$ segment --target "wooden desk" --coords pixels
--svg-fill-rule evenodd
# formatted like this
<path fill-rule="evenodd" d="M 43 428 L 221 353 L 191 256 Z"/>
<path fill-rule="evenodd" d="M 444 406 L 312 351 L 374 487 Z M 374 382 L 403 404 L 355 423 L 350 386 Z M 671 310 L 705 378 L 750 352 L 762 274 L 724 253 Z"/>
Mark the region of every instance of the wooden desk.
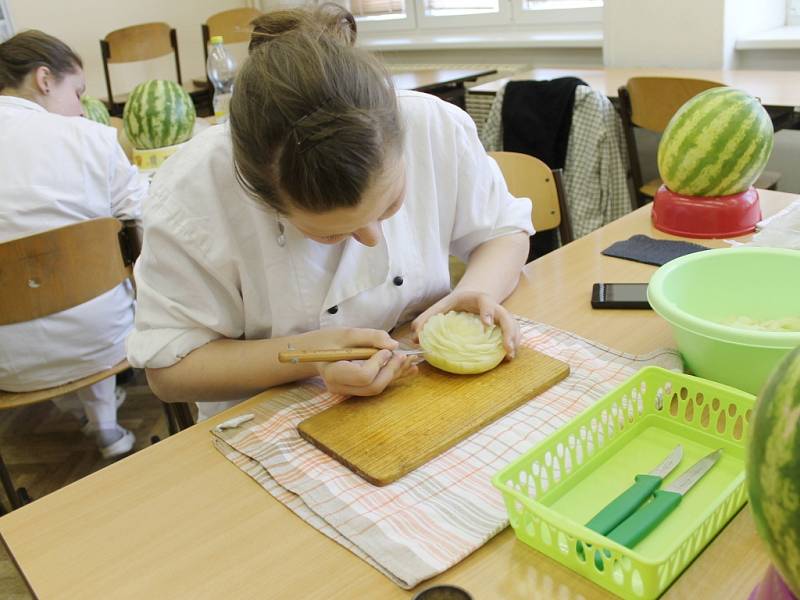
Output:
<path fill-rule="evenodd" d="M 425 69 L 421 70 L 394 72 L 390 74 L 396 89 L 423 91 L 438 96 L 465 109 L 465 82 L 477 80 L 481 76 L 489 75 L 496 72 L 496 70 L 480 70 Z"/>
<path fill-rule="evenodd" d="M 681 77 L 711 80 L 741 89 L 761 99 L 763 105 L 770 107 L 789 109 L 800 106 L 800 73 L 792 71 L 754 70 L 705 70 L 658 68 L 632 68 L 628 69 L 598 68 L 537 68 L 470 88 L 470 94 L 493 94 L 511 80 L 548 80 L 560 77 L 573 76 L 584 80 L 589 86 L 611 98 L 616 98 L 618 89 L 631 77 L 648 76 Z"/>
<path fill-rule="evenodd" d="M 172 598 L 381 599 L 408 598 L 413 594 L 396 587 L 384 576 L 295 516 L 214 449 L 207 429 L 271 395 L 269 391 L 223 414 L 189 429 L 0 518 L 0 533 L 38 599 L 127 599 Z M 517 313 L 572 331 L 629 352 L 638 353 L 674 344 L 667 324 L 651 311 L 592 311 L 589 302 L 591 284 L 596 281 L 646 282 L 656 268 L 599 254 L 609 243 L 642 232 L 658 237 L 670 237 L 650 229 L 649 207 L 645 207 L 527 266 L 522 282 L 506 305 Z M 532 598 L 594 599 L 610 597 L 606 592 L 517 541 L 508 528 L 483 547 L 433 581 L 456 583 L 471 592 L 476 600 L 528 600 Z M 767 559 L 746 509 L 736 517 L 669 590 L 665 598 L 744 599 L 766 567 Z M 761 192 L 765 214 L 773 214 L 799 196 L 777 192 Z"/>
<path fill-rule="evenodd" d="M 660 68 L 631 68 L 627 69 L 601 68 L 537 68 L 527 71 L 522 71 L 511 76 L 476 86 L 470 89 L 470 93 L 494 93 L 509 81 L 530 79 L 545 80 L 569 76 L 581 78 L 594 89 L 612 98 L 616 97 L 618 88 L 626 84 L 629 78 L 645 76 L 680 77 L 711 80 L 742 89 L 760 98 L 763 104 L 773 106 L 800 107 L 800 73 L 792 71 L 762 70 L 707 70 Z"/>

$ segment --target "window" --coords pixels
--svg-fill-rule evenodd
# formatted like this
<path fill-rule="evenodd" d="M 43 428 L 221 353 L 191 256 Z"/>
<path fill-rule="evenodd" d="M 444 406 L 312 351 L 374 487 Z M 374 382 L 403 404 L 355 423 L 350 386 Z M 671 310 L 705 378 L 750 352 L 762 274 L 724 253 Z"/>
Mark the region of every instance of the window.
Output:
<path fill-rule="evenodd" d="M 800 26 L 800 0 L 787 0 L 787 24 L 789 25 Z"/>
<path fill-rule="evenodd" d="M 524 25 L 562 23 L 586 23 L 601 24 L 603 0 L 348 0 L 345 4 L 356 17 L 362 31 L 387 30 L 403 31 L 416 28 L 417 23 L 421 29 L 435 29 L 453 27 L 479 27 L 520 23 Z"/>
<path fill-rule="evenodd" d="M 10 15 L 5 0 L 0 0 L 0 43 L 1 43 L 11 37 L 14 33 L 12 24 L 10 19 Z"/>
<path fill-rule="evenodd" d="M 499 4 L 498 0 L 425 0 L 425 12 L 426 16 L 442 17 L 479 14 L 494 13 L 499 12 Z"/>

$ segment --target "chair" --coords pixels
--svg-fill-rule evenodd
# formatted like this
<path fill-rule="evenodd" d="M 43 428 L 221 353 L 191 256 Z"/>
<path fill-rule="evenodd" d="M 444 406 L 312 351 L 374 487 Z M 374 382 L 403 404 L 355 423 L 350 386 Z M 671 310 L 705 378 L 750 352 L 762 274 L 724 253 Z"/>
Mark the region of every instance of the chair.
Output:
<path fill-rule="evenodd" d="M 82 304 L 112 289 L 125 280 L 132 277 L 132 265 L 139 252 L 138 238 L 132 224 L 126 226 L 116 218 L 99 218 L 54 229 L 0 244 L 0 287 L 4 290 L 0 297 L 0 325 L 19 323 L 47 316 Z M 0 410 L 15 408 L 50 400 L 91 385 L 129 368 L 128 360 L 122 360 L 111 368 L 81 379 L 54 387 L 26 392 L 0 391 Z M 17 508 L 30 499 L 24 488 L 16 489 L 0 456 L 0 480 L 13 508 Z"/>
<path fill-rule="evenodd" d="M 143 61 L 158 58 L 170 54 L 174 54 L 175 63 L 176 81 L 182 85 L 182 79 L 176 31 L 165 23 L 146 23 L 116 30 L 109 33 L 100 42 L 102 59 L 107 91 L 107 104 L 112 115 L 121 115 L 128 94 L 114 96 L 112 88 L 108 65 Z M 199 90 L 186 90 L 196 94 Z"/>
<path fill-rule="evenodd" d="M 222 36 L 226 44 L 249 42 L 252 29 L 251 23 L 253 19 L 264 13 L 254 8 L 239 8 L 223 11 L 212 15 L 201 25 L 203 42 L 204 58 L 207 62 L 208 54 L 208 47 L 211 37 Z"/>
<path fill-rule="evenodd" d="M 619 88 L 618 92 L 620 109 L 628 150 L 630 174 L 636 193 L 632 200 L 634 209 L 651 201 L 656 192 L 663 182 L 659 177 L 644 183 L 635 134 L 635 128 L 641 128 L 657 133 L 663 133 L 672 117 L 683 104 L 698 94 L 706 90 L 725 85 L 714 81 L 665 77 L 636 77 L 628 80 L 627 85 Z M 765 171 L 756 182 L 757 187 L 775 189 L 781 173 Z"/>
<path fill-rule="evenodd" d="M 499 164 L 510 193 L 516 197 L 530 198 L 533 204 L 532 221 L 537 234 L 550 231 L 558 231 L 562 246 L 574 240 L 574 238 L 562 182 L 561 169 L 552 170 L 542 161 L 530 155 L 514 152 L 494 151 L 487 154 Z M 451 284 L 453 288 L 464 273 L 465 265 L 458 258 L 450 256 Z M 528 261 L 534 258 L 530 251 Z"/>

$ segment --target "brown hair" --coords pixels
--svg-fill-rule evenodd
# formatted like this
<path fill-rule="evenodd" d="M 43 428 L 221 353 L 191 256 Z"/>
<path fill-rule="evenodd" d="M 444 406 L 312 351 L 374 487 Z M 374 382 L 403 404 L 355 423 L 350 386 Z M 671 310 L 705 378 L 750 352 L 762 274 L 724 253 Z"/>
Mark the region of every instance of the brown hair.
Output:
<path fill-rule="evenodd" d="M 230 119 L 236 175 L 247 192 L 283 213 L 292 207 L 318 214 L 338 208 L 357 206 L 372 179 L 386 163 L 387 155 L 400 150 L 401 128 L 395 93 L 387 72 L 375 57 L 349 45 L 317 23 L 304 21 L 300 26 L 271 39 L 269 43 L 258 45 L 239 71 L 230 107 Z"/>
<path fill-rule="evenodd" d="M 357 26 L 355 18 L 348 10 L 337 4 L 330 2 L 325 2 L 313 8 L 302 8 L 273 11 L 257 17 L 250 22 L 253 27 L 248 49 L 250 54 L 261 45 L 288 31 L 297 29 L 302 26 L 312 24 L 327 31 L 332 35 L 338 37 L 345 43 L 351 46 L 355 44 L 357 36 Z"/>
<path fill-rule="evenodd" d="M 0 90 L 7 88 L 17 88 L 21 85 L 28 74 L 41 66 L 47 66 L 57 81 L 61 80 L 67 73 L 73 73 L 83 66 L 80 57 L 67 45 L 56 38 L 38 30 L 28 30 L 15 35 L 0 45 Z"/>

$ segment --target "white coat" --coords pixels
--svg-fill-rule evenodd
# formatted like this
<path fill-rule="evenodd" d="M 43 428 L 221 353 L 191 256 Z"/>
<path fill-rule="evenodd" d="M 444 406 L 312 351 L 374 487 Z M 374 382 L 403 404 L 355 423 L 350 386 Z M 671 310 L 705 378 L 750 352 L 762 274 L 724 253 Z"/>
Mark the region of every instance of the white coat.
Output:
<path fill-rule="evenodd" d="M 147 191 L 147 182 L 128 161 L 118 143 L 114 129 L 79 117 L 67 117 L 51 113 L 36 103 L 16 97 L 0 96 L 0 242 L 6 241 L 93 218 L 113 216 L 125 220 L 139 220 L 141 203 Z M 114 365 L 125 357 L 124 341 L 133 324 L 133 295 L 130 285 L 123 284 L 80 306 L 43 318 L 22 323 L 0 326 L 0 390 L 24 391 L 57 385 L 87 376 Z"/>
<path fill-rule="evenodd" d="M 138 289 L 137 325 L 128 342 L 128 360 L 137 367 L 164 367 L 172 365 L 198 347 L 218 338 L 261 339 L 291 335 L 327 327 L 364 327 L 388 330 L 414 317 L 449 291 L 448 255 L 453 253 L 466 261 L 473 248 L 490 239 L 522 231 L 532 234 L 530 201 L 511 197 L 496 163 L 488 158 L 479 141 L 474 124 L 465 112 L 434 97 L 413 92 L 397 92 L 404 131 L 404 157 L 406 164 L 406 195 L 401 210 L 382 223 L 383 239 L 376 247 L 367 247 L 350 238 L 334 246 L 310 241 L 266 205 L 247 196 L 235 180 L 229 126 L 214 126 L 191 141 L 164 165 L 155 177 L 144 210 L 144 245 L 135 273 Z M 233 404 L 229 403 L 199 403 L 201 419 Z"/>

